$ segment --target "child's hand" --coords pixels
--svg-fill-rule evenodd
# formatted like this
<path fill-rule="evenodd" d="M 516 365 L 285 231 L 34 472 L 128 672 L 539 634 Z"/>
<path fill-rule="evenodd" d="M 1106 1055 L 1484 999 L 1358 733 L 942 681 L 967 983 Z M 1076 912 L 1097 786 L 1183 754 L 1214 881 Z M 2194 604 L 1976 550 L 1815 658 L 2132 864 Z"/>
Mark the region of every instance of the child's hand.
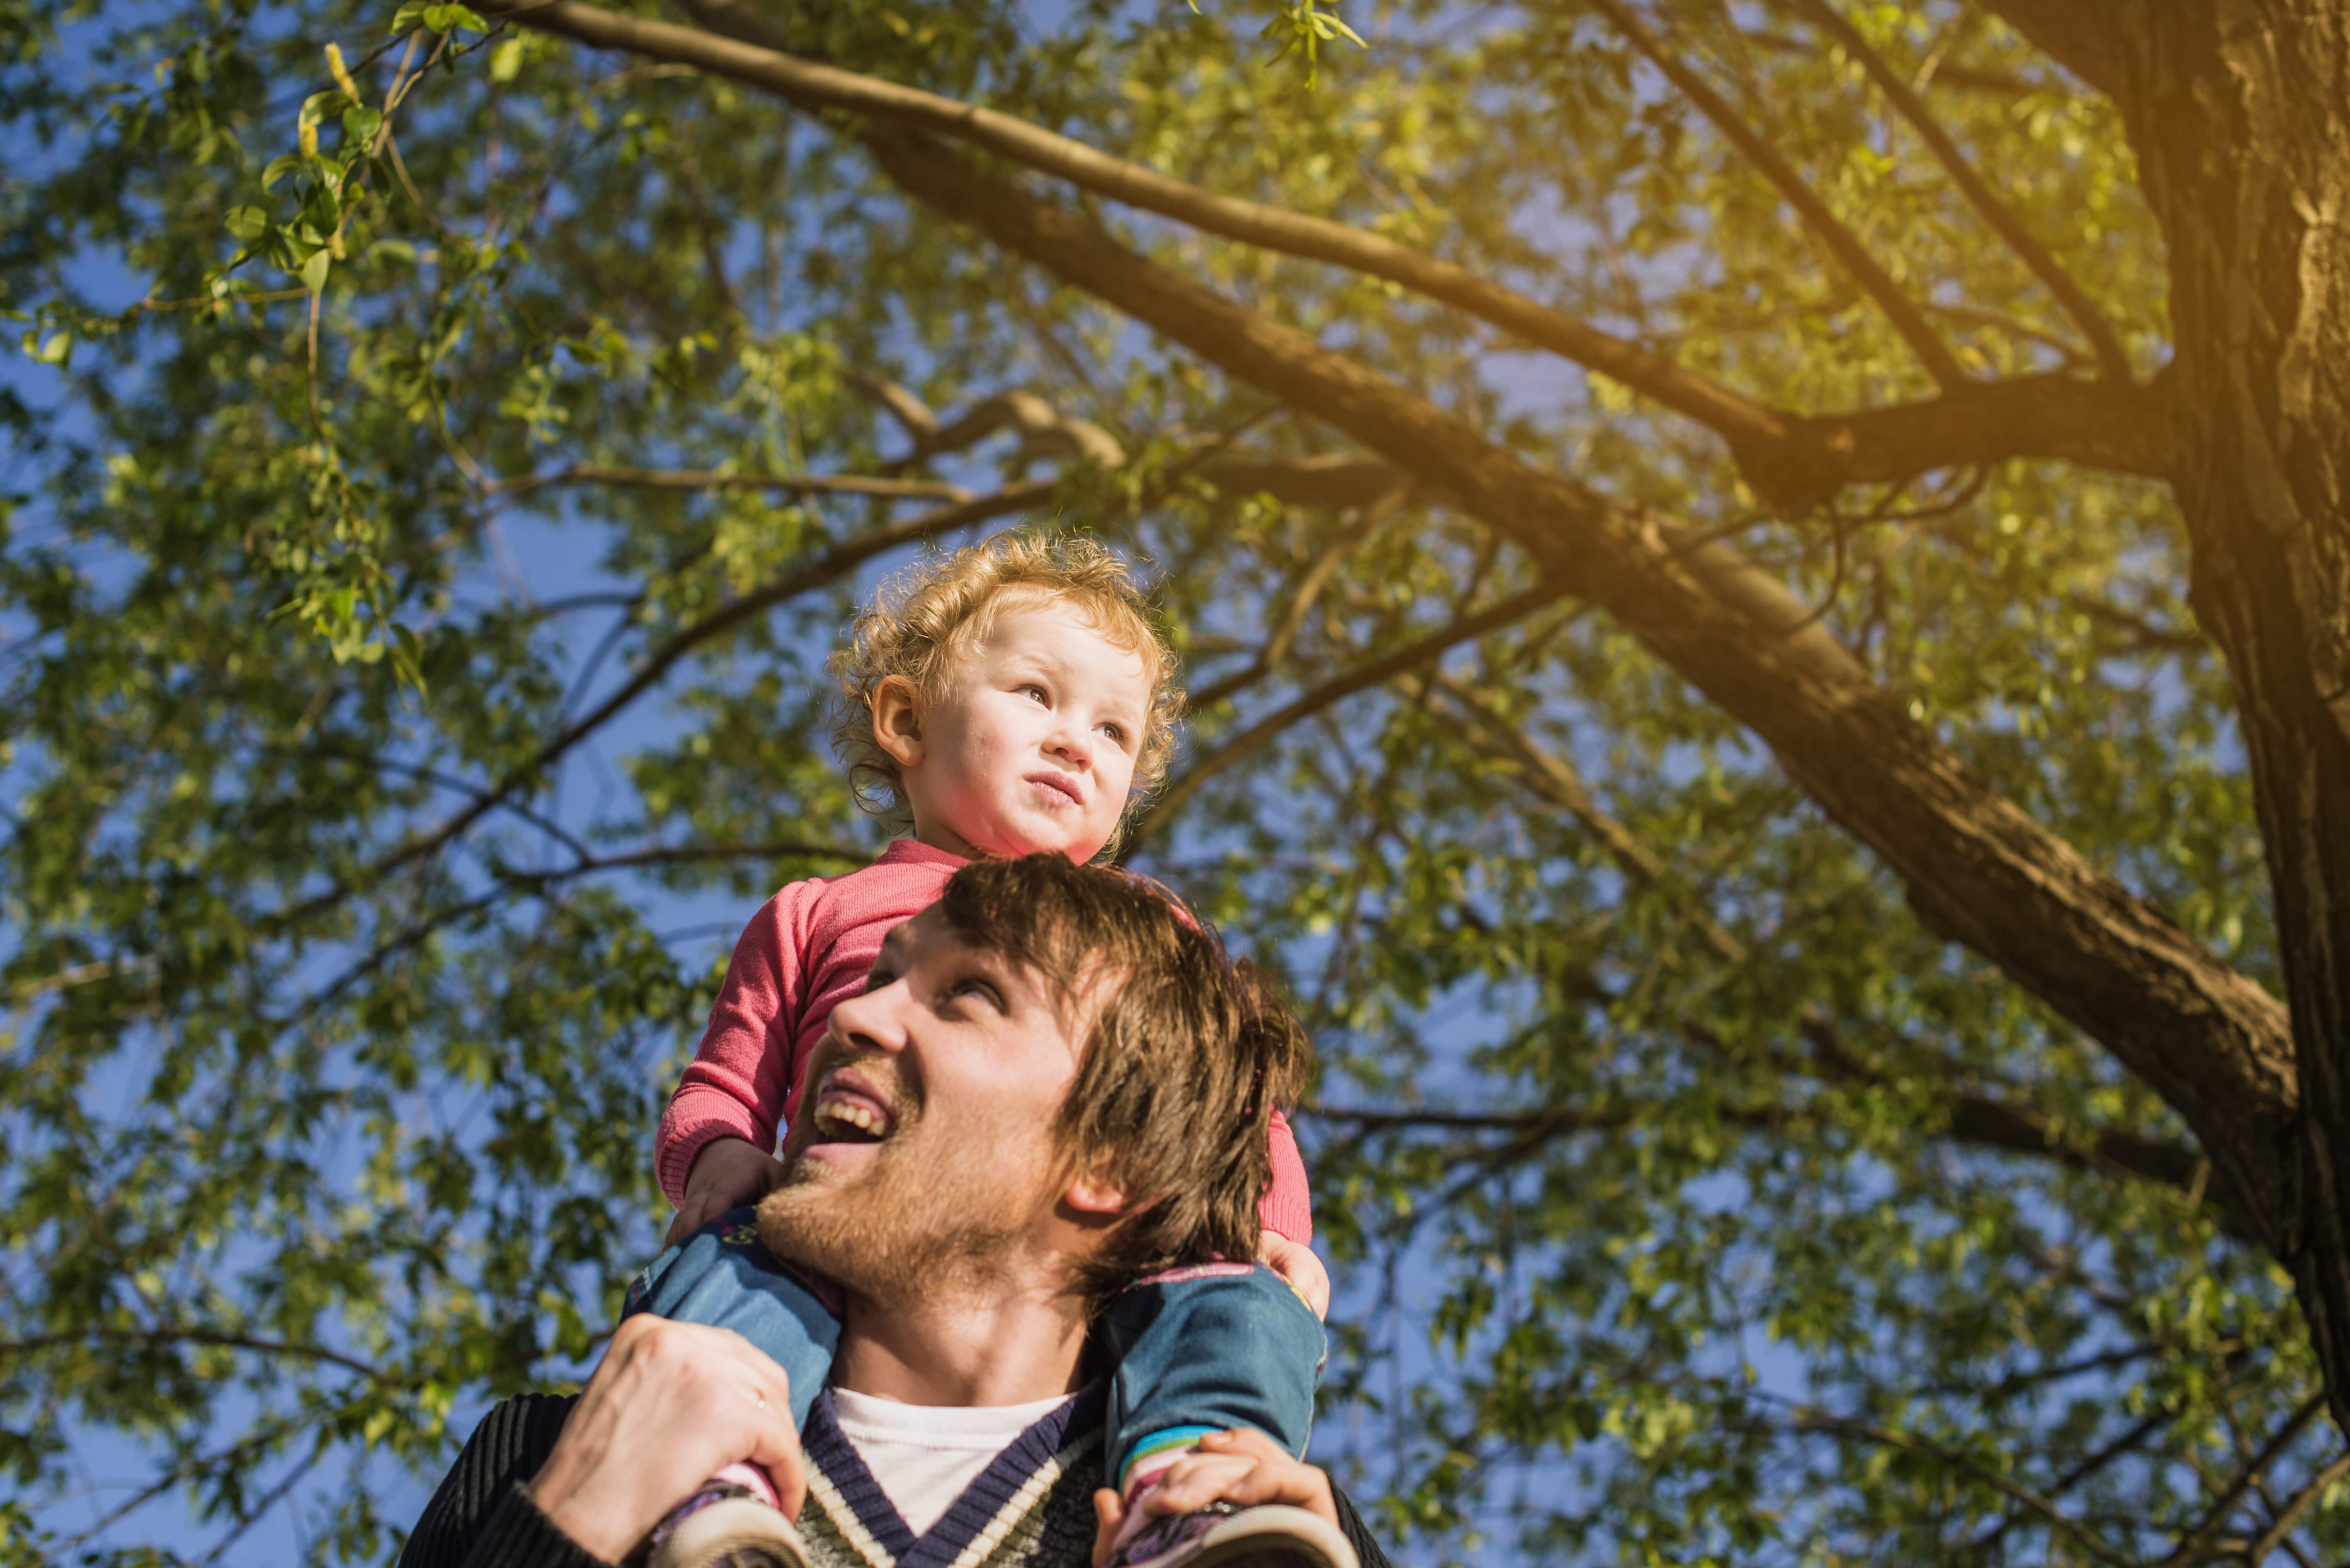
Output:
<path fill-rule="evenodd" d="M 730 1137 L 713 1139 L 698 1152 L 690 1171 L 683 1199 L 664 1238 L 663 1247 L 673 1245 L 696 1230 L 730 1210 L 754 1203 L 770 1190 L 783 1169 L 781 1162 L 745 1140 Z"/>
<path fill-rule="evenodd" d="M 1262 1235 L 1263 1262 L 1275 1271 L 1298 1292 L 1318 1318 L 1326 1319 L 1331 1294 L 1330 1279 L 1324 1265 L 1311 1250 L 1268 1229 Z"/>
<path fill-rule="evenodd" d="M 1194 1511 L 1220 1500 L 1243 1507 L 1279 1503 L 1305 1508 L 1336 1527 L 1339 1522 L 1327 1474 L 1293 1457 L 1264 1435 L 1246 1428 L 1210 1434 L 1200 1439 L 1198 1449 L 1173 1461 L 1139 1503 L 1149 1516 L 1162 1517 Z M 1107 1563 L 1126 1512 L 1118 1492 L 1104 1488 L 1093 1494 L 1098 1528 L 1091 1562 L 1098 1568 Z"/>

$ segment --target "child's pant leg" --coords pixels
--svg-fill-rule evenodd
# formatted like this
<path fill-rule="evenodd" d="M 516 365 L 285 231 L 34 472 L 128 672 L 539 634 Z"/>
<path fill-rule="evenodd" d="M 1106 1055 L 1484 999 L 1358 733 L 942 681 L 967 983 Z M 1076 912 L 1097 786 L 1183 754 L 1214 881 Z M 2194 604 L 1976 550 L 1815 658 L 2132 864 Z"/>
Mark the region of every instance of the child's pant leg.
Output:
<path fill-rule="evenodd" d="M 777 1363 L 787 1375 L 794 1428 L 804 1427 L 816 1393 L 827 1382 L 840 1332 L 839 1321 L 802 1281 L 771 1256 L 757 1241 L 754 1209 L 743 1208 L 727 1213 L 670 1247 L 629 1284 L 622 1318 L 645 1311 L 671 1320 L 732 1329 Z"/>
<path fill-rule="evenodd" d="M 1326 1344 L 1323 1324 L 1297 1293 L 1275 1271 L 1262 1265 L 1208 1263 L 1179 1269 L 1139 1282 L 1117 1298 L 1104 1316 L 1103 1334 L 1116 1360 L 1107 1420 L 1109 1478 L 1120 1491 L 1137 1461 L 1191 1444 L 1206 1432 L 1244 1426 L 1263 1432 L 1300 1459 L 1305 1450 Z"/>

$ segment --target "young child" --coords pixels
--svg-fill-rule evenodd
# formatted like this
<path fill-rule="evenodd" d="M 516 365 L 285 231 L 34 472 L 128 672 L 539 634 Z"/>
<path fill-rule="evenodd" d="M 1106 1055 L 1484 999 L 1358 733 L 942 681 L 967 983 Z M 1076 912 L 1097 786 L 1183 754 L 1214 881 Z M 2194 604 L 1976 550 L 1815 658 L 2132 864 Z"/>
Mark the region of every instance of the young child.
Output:
<path fill-rule="evenodd" d="M 1007 534 L 936 561 L 887 587 L 858 619 L 836 669 L 847 701 L 835 733 L 860 804 L 912 828 L 869 867 L 846 877 L 787 885 L 756 913 L 740 938 L 702 1044 L 660 1126 L 656 1171 L 678 1210 L 663 1258 L 631 1289 L 629 1308 L 691 1321 L 717 1322 L 738 1298 L 727 1289 L 698 1290 L 679 1249 L 754 1246 L 742 1221 L 712 1223 L 760 1200 L 782 1168 L 774 1153 L 782 1124 L 805 1113 L 856 1127 L 858 1107 L 796 1105 L 802 1065 L 837 1002 L 861 991 L 889 930 L 935 901 L 967 860 L 1055 851 L 1083 864 L 1114 845 L 1130 801 L 1164 774 L 1178 703 L 1174 660 L 1122 563 L 1091 541 L 1035 542 Z M 1313 1252 L 1304 1165 L 1278 1111 L 1272 1118 L 1272 1183 L 1262 1206 L 1266 1266 L 1275 1272 L 1211 1260 L 1137 1285 L 1106 1313 L 1103 1337 L 1117 1358 L 1107 1425 L 1109 1478 L 1126 1503 L 1116 1563 L 1171 1563 L 1191 1554 L 1208 1521 L 1160 1519 L 1149 1498 L 1160 1475 L 1210 1431 L 1254 1427 L 1302 1458 L 1311 1417 L 1329 1285 Z M 824 1382 L 836 1333 L 795 1295 L 790 1310 L 734 1325 L 786 1367 L 798 1424 Z M 762 1478 L 730 1474 L 688 1503 L 765 1492 Z"/>

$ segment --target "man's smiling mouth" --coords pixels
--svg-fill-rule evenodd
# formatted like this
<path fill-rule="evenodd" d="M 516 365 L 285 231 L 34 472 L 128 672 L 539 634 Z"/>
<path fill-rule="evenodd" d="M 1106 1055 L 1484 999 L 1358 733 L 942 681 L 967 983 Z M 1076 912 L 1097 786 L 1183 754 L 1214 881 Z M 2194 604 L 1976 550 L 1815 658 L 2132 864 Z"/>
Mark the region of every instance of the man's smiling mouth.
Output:
<path fill-rule="evenodd" d="M 890 1110 L 873 1085 L 851 1072 L 828 1075 L 818 1089 L 811 1114 L 814 1127 L 821 1141 L 871 1144 L 886 1140 L 896 1124 Z"/>

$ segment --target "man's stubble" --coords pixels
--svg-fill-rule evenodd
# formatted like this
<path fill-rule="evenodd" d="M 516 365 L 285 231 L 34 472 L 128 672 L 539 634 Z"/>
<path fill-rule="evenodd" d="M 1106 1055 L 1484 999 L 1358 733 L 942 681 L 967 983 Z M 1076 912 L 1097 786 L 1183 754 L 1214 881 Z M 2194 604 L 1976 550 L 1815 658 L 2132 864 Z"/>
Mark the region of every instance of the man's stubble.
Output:
<path fill-rule="evenodd" d="M 757 1207 L 760 1241 L 771 1253 L 830 1279 L 852 1294 L 887 1310 L 968 1290 L 976 1294 L 1000 1275 L 1001 1266 L 1031 1226 L 1021 1182 L 1007 1182 L 1000 1141 L 966 1134 L 951 1137 L 930 1126 L 901 1094 L 896 1103 L 912 1120 L 900 1122 L 869 1161 L 846 1173 L 801 1158 L 790 1160 L 780 1183 Z"/>

